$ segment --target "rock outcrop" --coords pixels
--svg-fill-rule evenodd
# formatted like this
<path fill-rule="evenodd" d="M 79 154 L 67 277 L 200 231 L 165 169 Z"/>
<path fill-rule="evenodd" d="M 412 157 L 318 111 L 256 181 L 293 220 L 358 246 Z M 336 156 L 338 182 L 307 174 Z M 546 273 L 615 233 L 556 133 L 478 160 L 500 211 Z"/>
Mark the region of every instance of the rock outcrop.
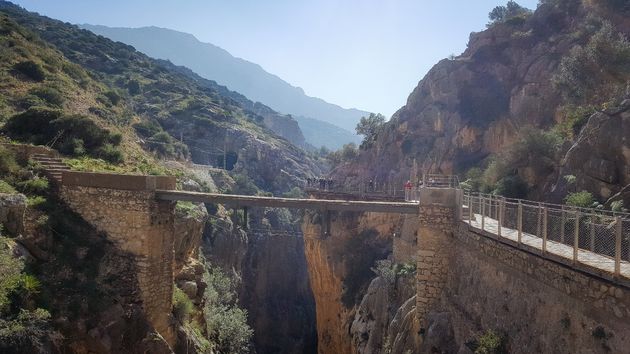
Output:
<path fill-rule="evenodd" d="M 393 235 L 400 231 L 401 219 L 399 215 L 373 213 L 358 214 L 350 212 L 332 213 L 331 224 L 331 235 L 323 235 L 321 228 L 323 217 L 320 213 L 307 213 L 304 217 L 302 227 L 305 240 L 305 249 L 310 283 L 315 298 L 317 323 L 318 353 L 353 353 L 353 338 L 349 335 L 355 317 L 356 307 L 360 305 L 364 294 L 375 274 L 371 269 L 377 260 L 386 258 L 391 252 Z M 356 332 L 362 332 L 357 326 Z"/>
<path fill-rule="evenodd" d="M 587 1 L 564 1 L 560 2 L 544 2 L 529 16 L 492 25 L 485 31 L 471 34 L 467 49 L 460 56 L 442 60 L 431 69 L 409 96 L 405 106 L 396 112 L 379 133 L 374 142 L 353 161 L 337 168 L 336 174 L 350 184 L 369 179 L 382 181 L 407 179 L 414 165 L 418 165 L 418 174 L 427 173 L 460 174 L 475 166 L 484 165 L 491 155 L 502 152 L 515 141 L 524 128 L 533 127 L 548 131 L 564 118 L 562 108 L 568 105 L 563 91 L 552 83 L 559 70 L 562 59 L 571 53 L 573 47 L 587 43 L 592 33 L 587 30 L 596 16 L 600 15 L 612 24 L 614 31 L 629 35 L 628 21 L 600 4 Z M 572 169 L 582 186 L 604 200 L 628 184 L 625 178 L 620 178 L 626 165 L 616 157 L 603 157 L 592 158 L 581 170 Z M 548 175 L 521 176 L 528 180 L 533 197 L 548 198 L 558 174 L 557 168 Z M 590 148 L 584 137 L 577 140 L 572 156 L 579 155 Z M 607 142 L 610 150 L 620 151 L 624 149 L 623 141 L 616 138 Z M 578 104 L 587 105 L 593 103 L 587 100 Z M 524 175 L 529 171 L 517 171 Z"/>
<path fill-rule="evenodd" d="M 604 111 L 593 114 L 582 129 L 576 141 L 566 154 L 562 162 L 557 183 L 553 191 L 559 200 L 567 192 L 586 190 L 590 191 L 601 200 L 606 201 L 619 193 L 616 199 L 623 200 L 625 205 L 630 205 L 630 193 L 622 191 L 630 184 L 630 99 L 626 99 L 620 106 Z M 572 175 L 576 177 L 572 185 L 567 185 L 567 181 L 563 176 Z"/>
<path fill-rule="evenodd" d="M 248 322 L 254 330 L 253 342 L 257 350 L 262 353 L 316 353 L 318 344 L 317 340 L 315 316 L 315 305 L 306 269 L 306 261 L 304 251 L 304 241 L 298 234 L 291 232 L 290 225 L 278 224 L 278 212 L 271 209 L 251 211 L 248 231 L 227 216 L 227 210 L 219 206 L 215 217 L 206 225 L 202 250 L 209 261 L 219 266 L 239 282 L 239 303 L 248 310 Z"/>
<path fill-rule="evenodd" d="M 22 234 L 24 230 L 24 216 L 27 205 L 27 200 L 25 196 L 21 194 L 0 194 L 0 225 L 4 225 L 7 231 L 10 235 L 17 236 Z"/>

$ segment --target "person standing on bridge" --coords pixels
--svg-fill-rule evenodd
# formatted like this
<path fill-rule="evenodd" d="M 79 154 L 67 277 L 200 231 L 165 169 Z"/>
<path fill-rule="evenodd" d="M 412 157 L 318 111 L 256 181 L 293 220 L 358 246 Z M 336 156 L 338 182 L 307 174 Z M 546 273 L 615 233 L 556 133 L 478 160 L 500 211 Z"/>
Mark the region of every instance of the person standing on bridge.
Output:
<path fill-rule="evenodd" d="M 411 193 L 413 186 L 413 185 L 409 179 L 404 185 L 405 193 L 405 199 L 406 201 L 410 201 L 411 199 Z"/>

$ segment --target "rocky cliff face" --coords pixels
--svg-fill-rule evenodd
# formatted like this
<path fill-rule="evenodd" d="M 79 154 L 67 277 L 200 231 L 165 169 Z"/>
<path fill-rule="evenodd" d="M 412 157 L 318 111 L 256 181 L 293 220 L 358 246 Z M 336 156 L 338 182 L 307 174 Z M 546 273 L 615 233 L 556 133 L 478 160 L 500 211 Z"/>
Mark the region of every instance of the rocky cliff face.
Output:
<path fill-rule="evenodd" d="M 431 69 L 409 96 L 406 105 L 396 112 L 378 135 L 376 141 L 363 152 L 357 160 L 338 168 L 337 173 L 351 183 L 358 178 L 374 178 L 381 180 L 396 177 L 407 179 L 416 160 L 419 172 L 452 174 L 464 172 L 473 166 L 483 165 L 491 155 L 501 152 L 513 143 L 526 126 L 549 130 L 564 118 L 561 108 L 567 104 L 563 89 L 554 85 L 552 78 L 559 72 L 562 59 L 567 56 L 576 45 L 584 45 L 590 40 L 595 19 L 599 16 L 612 24 L 613 31 L 628 34 L 628 22 L 602 4 L 569 0 L 543 3 L 531 16 L 496 24 L 482 32 L 471 34 L 466 51 L 459 56 L 441 61 Z M 543 196 L 553 188 L 555 176 L 525 176 L 537 196 Z M 618 177 L 604 188 L 591 184 L 592 192 L 604 199 L 624 186 Z M 623 142 L 615 139 L 611 148 L 621 152 Z M 586 97 L 576 104 L 590 104 L 596 97 Z M 574 171 L 582 179 L 589 179 L 588 175 L 581 171 Z M 623 164 L 607 167 L 607 169 L 623 170 Z M 589 173 L 596 173 L 597 167 L 588 165 Z M 585 139 L 577 139 L 574 143 L 581 145 Z M 586 143 L 583 149 L 573 149 L 574 153 L 588 148 Z M 618 159 L 608 160 L 614 164 Z"/>
<path fill-rule="evenodd" d="M 371 331 L 373 324 L 358 324 L 365 321 L 378 322 L 377 327 L 386 328 L 388 324 L 380 317 L 376 320 L 369 315 L 368 305 L 361 305 L 363 296 L 375 274 L 371 269 L 379 259 L 386 259 L 391 252 L 393 235 L 400 232 L 401 220 L 399 215 L 372 213 L 360 214 L 345 212 L 331 215 L 331 235 L 322 235 L 323 214 L 312 213 L 305 215 L 302 227 L 305 239 L 305 249 L 310 283 L 315 298 L 316 308 L 318 343 L 318 353 L 351 353 L 357 351 L 353 341 L 361 342 L 366 340 L 366 333 Z M 381 296 L 380 300 L 363 300 L 367 302 L 375 301 L 379 302 L 386 301 Z M 355 320 L 358 307 L 359 309 L 359 319 Z M 354 333 L 358 338 L 352 338 Z M 379 290 L 372 289 L 371 293 Z M 355 327 L 353 321 L 357 322 Z"/>
<path fill-rule="evenodd" d="M 204 233 L 203 252 L 212 263 L 220 266 L 228 273 L 239 280 L 239 301 L 248 311 L 248 321 L 254 330 L 253 342 L 258 353 L 317 353 L 317 339 L 315 317 L 315 305 L 307 274 L 303 240 L 298 233 L 291 232 L 291 226 L 278 224 L 280 210 L 251 210 L 249 228 L 245 230 L 238 220 L 227 217 L 227 210 L 220 207 L 216 214 L 220 216 L 208 224 Z"/>
<path fill-rule="evenodd" d="M 630 186 L 630 99 L 626 99 L 621 105 L 592 115 L 580 133 L 576 141 L 567 152 L 562 162 L 557 183 L 552 191 L 559 197 L 569 191 L 578 190 L 592 191 L 605 200 L 623 200 L 625 205 L 630 205 L 630 192 L 628 186 Z M 567 185 L 566 175 L 575 175 L 576 179 L 573 185 Z"/>

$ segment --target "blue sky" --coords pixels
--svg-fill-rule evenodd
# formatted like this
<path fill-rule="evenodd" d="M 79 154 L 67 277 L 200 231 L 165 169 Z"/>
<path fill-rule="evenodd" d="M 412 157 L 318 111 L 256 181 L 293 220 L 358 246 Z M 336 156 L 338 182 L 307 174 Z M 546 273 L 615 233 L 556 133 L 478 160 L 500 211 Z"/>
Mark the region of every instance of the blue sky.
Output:
<path fill-rule="evenodd" d="M 353 107 L 391 115 L 406 102 L 408 95 L 430 68 L 441 59 L 462 52 L 465 48 L 470 32 L 483 30 L 487 21 L 487 14 L 495 6 L 507 2 L 493 0 L 284 0 L 71 0 L 16 0 L 15 2 L 29 10 L 68 22 L 98 24 L 123 27 L 160 26 L 194 34 L 199 40 L 220 46 L 234 55 L 259 64 L 266 70 L 303 89 L 308 94 L 348 108 Z M 520 0 L 519 4 L 534 9 L 539 0 Z"/>

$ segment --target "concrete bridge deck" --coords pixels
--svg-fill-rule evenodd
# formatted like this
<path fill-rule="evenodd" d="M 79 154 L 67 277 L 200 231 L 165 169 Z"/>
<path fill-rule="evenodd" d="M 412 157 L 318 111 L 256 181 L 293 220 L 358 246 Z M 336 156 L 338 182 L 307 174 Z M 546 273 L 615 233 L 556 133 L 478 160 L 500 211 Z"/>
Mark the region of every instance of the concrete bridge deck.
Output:
<path fill-rule="evenodd" d="M 302 199 L 273 197 L 236 195 L 168 190 L 156 190 L 155 194 L 157 199 L 171 201 L 184 201 L 226 204 L 232 207 L 268 207 L 341 211 L 396 213 L 419 215 L 419 203 L 409 202 L 358 201 L 342 200 L 318 199 Z"/>

